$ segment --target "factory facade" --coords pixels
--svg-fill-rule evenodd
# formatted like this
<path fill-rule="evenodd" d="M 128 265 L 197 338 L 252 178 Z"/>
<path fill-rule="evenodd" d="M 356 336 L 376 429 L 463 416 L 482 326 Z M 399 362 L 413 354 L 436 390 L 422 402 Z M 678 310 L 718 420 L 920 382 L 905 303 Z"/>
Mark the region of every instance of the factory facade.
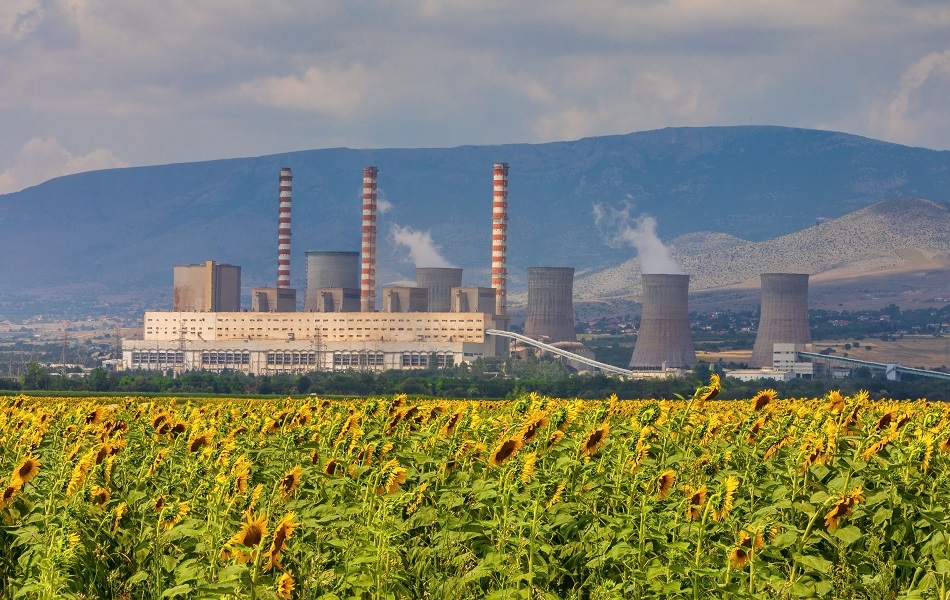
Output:
<path fill-rule="evenodd" d="M 123 343 L 123 360 L 125 368 L 181 371 L 201 369 L 213 371 L 231 370 L 254 374 L 301 373 L 317 370 L 329 371 L 362 370 L 381 371 L 391 369 L 448 367 L 480 357 L 496 355 L 496 341 L 484 331 L 498 327 L 498 321 L 489 313 L 422 312 L 386 313 L 342 313 L 299 312 L 273 313 L 233 312 L 146 312 L 143 340 L 128 340 Z"/>

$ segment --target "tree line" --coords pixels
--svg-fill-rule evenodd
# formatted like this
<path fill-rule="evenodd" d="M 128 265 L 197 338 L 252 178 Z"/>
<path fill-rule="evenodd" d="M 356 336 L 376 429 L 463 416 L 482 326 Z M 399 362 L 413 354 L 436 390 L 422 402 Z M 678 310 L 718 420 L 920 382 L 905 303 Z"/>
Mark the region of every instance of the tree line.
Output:
<path fill-rule="evenodd" d="M 478 359 L 470 363 L 445 369 L 394 370 L 376 373 L 364 371 L 316 372 L 300 375 L 250 375 L 239 372 L 192 371 L 177 375 L 152 371 L 109 371 L 99 368 L 84 377 L 65 377 L 53 375 L 37 363 L 30 363 L 18 380 L 0 379 L 0 389 L 12 391 L 140 394 L 291 395 L 362 396 L 403 394 L 442 398 L 494 399 L 513 398 L 532 392 L 552 397 L 594 399 L 608 397 L 613 394 L 625 399 L 644 398 L 671 399 L 690 396 L 698 385 L 708 382 L 710 374 L 721 366 L 700 362 L 686 378 L 627 380 L 601 374 L 573 374 L 558 362 L 509 359 Z M 841 379 L 822 378 L 810 380 L 798 379 L 788 382 L 765 380 L 745 382 L 725 377 L 719 399 L 746 399 L 767 388 L 775 389 L 781 397 L 820 397 L 835 389 L 848 396 L 864 389 L 874 398 L 950 400 L 950 382 L 923 378 L 895 382 L 858 368 L 852 377 Z"/>

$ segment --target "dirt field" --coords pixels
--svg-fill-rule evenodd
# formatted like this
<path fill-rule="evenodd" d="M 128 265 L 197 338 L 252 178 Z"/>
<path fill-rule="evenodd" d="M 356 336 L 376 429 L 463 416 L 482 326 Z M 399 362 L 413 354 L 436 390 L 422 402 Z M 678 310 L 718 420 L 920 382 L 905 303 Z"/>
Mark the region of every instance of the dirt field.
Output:
<path fill-rule="evenodd" d="M 820 340 L 813 342 L 814 351 L 819 352 L 829 347 L 835 350 L 835 356 L 851 358 L 881 363 L 898 363 L 904 366 L 928 368 L 930 369 L 950 365 L 950 338 L 936 338 L 932 336 L 906 336 L 891 342 L 884 342 L 878 339 L 866 339 L 859 342 L 860 346 L 845 350 L 844 344 L 854 344 L 854 340 Z M 709 362 L 715 362 L 721 359 L 726 362 L 747 362 L 751 357 L 751 350 L 744 351 L 712 352 L 697 352 L 697 359 Z"/>

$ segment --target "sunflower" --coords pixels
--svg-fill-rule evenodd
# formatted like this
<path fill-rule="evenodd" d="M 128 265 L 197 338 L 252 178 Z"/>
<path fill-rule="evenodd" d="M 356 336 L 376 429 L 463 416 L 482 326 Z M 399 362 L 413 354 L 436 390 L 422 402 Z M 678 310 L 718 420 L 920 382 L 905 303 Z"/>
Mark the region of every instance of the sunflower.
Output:
<path fill-rule="evenodd" d="M 85 484 L 86 477 L 91 469 L 93 457 L 91 454 L 87 454 L 77 462 L 72 471 L 67 487 L 66 492 L 67 496 L 71 496 Z"/>
<path fill-rule="evenodd" d="M 700 406 L 709 400 L 713 399 L 721 390 L 720 376 L 713 372 L 710 376 L 709 385 L 697 388 L 693 398 Z"/>
<path fill-rule="evenodd" d="M 875 455 L 892 441 L 892 435 L 886 435 L 882 438 L 870 445 L 862 452 L 861 457 L 865 462 L 869 461 L 871 457 Z"/>
<path fill-rule="evenodd" d="M 113 532 L 117 532 L 121 521 L 123 517 L 128 511 L 128 506 L 125 502 L 121 502 L 116 506 L 115 513 L 115 517 L 113 529 Z"/>
<path fill-rule="evenodd" d="M 170 432 L 172 436 L 176 437 L 182 433 L 186 430 L 186 425 L 183 423 L 178 423 L 171 427 Z"/>
<path fill-rule="evenodd" d="M 231 539 L 229 543 L 249 548 L 257 547 L 267 535 L 267 521 L 266 516 L 262 513 L 255 515 L 247 512 L 245 520 L 242 524 L 241 529 Z M 247 562 L 251 558 L 246 554 L 239 550 L 235 553 L 238 562 L 243 563 Z"/>
<path fill-rule="evenodd" d="M 292 593 L 294 589 L 294 581 L 291 572 L 284 572 L 278 580 L 277 585 L 277 596 L 283 600 L 288 600 L 292 597 Z"/>
<path fill-rule="evenodd" d="M 193 438 L 190 442 L 188 449 L 190 453 L 194 453 L 206 446 L 210 445 L 212 439 L 212 435 L 209 431 Z"/>
<path fill-rule="evenodd" d="M 657 499 L 663 499 L 667 497 L 675 484 L 676 478 L 676 473 L 672 470 L 666 470 L 657 478 Z"/>
<path fill-rule="evenodd" d="M 503 441 L 492 454 L 489 460 L 489 463 L 494 466 L 499 466 L 509 459 L 521 448 L 522 444 L 521 440 L 517 438 L 511 438 Z"/>
<path fill-rule="evenodd" d="M 460 410 L 451 415 L 439 432 L 441 436 L 447 437 L 452 435 L 464 415 L 464 411 Z"/>
<path fill-rule="evenodd" d="M 253 511 L 257 504 L 263 491 L 264 486 L 259 482 L 252 491 L 251 493 L 247 511 L 249 512 Z"/>
<path fill-rule="evenodd" d="M 558 502 L 559 502 L 565 489 L 565 484 L 559 484 L 555 491 L 550 498 L 546 503 L 546 508 L 549 508 Z"/>
<path fill-rule="evenodd" d="M 152 421 L 152 427 L 157 430 L 165 423 L 167 423 L 169 419 L 167 414 L 161 413 L 155 417 Z"/>
<path fill-rule="evenodd" d="M 407 471 L 405 468 L 401 467 L 396 459 L 392 459 L 385 464 L 380 472 L 380 480 L 381 484 L 376 489 L 378 495 L 394 493 L 400 489 L 400 485 L 406 481 Z"/>
<path fill-rule="evenodd" d="M 103 407 L 98 407 L 87 415 L 85 419 L 86 424 L 98 424 L 102 420 L 104 413 Z"/>
<path fill-rule="evenodd" d="M 153 508 L 155 511 L 160 513 L 163 509 L 165 505 L 165 500 L 163 496 L 159 496 L 153 503 Z"/>
<path fill-rule="evenodd" d="M 832 390 L 827 395 L 828 403 L 825 409 L 835 414 L 840 414 L 844 408 L 846 403 L 846 398 L 837 390 Z"/>
<path fill-rule="evenodd" d="M 749 531 L 743 530 L 740 534 L 738 544 L 729 554 L 729 562 L 731 567 L 737 569 L 743 569 L 751 560 L 755 551 L 764 546 L 764 539 L 761 531 L 756 531 L 752 536 Z"/>
<path fill-rule="evenodd" d="M 773 401 L 775 400 L 778 395 L 777 391 L 773 389 L 766 389 L 761 391 L 752 398 L 753 407 L 753 411 L 756 412 L 760 411 Z"/>
<path fill-rule="evenodd" d="M 3 489 L 2 495 L 0 495 L 0 511 L 11 504 L 22 488 L 23 483 L 18 480 L 14 479 L 10 484 Z"/>
<path fill-rule="evenodd" d="M 610 428 L 608 423 L 604 423 L 602 426 L 594 430 L 588 434 L 581 446 L 581 456 L 591 456 L 596 453 L 608 435 Z"/>
<path fill-rule="evenodd" d="M 412 504 L 406 508 L 406 516 L 410 515 L 416 511 L 421 504 L 424 497 L 424 493 L 428 486 L 428 482 L 424 482 L 418 488 L 416 497 Z"/>
<path fill-rule="evenodd" d="M 695 490 L 690 486 L 683 486 L 684 492 L 688 500 L 686 517 L 689 522 L 699 519 L 701 515 L 701 508 L 706 505 L 707 489 L 706 484 Z"/>
<path fill-rule="evenodd" d="M 546 449 L 550 449 L 562 440 L 565 436 L 564 432 L 559 430 L 554 430 L 550 436 L 546 445 Z"/>
<path fill-rule="evenodd" d="M 874 428 L 879 431 L 885 429 L 889 427 L 893 421 L 896 415 L 894 411 L 889 411 L 880 416 Z"/>
<path fill-rule="evenodd" d="M 653 401 L 642 408 L 638 413 L 637 420 L 642 427 L 650 426 L 658 420 L 660 416 L 660 407 L 657 402 Z"/>
<path fill-rule="evenodd" d="M 751 425 L 747 435 L 747 442 L 751 445 L 755 445 L 757 441 L 757 437 L 766 422 L 768 415 L 766 414 L 761 416 Z"/>
<path fill-rule="evenodd" d="M 295 521 L 296 515 L 294 512 L 290 512 L 279 522 L 274 531 L 270 547 L 267 554 L 268 561 L 263 569 L 270 570 L 274 568 L 279 568 L 279 560 L 281 554 L 293 532 L 300 525 Z"/>
<path fill-rule="evenodd" d="M 829 530 L 833 530 L 837 528 L 840 519 L 849 515 L 853 507 L 864 500 L 862 487 L 858 487 L 848 494 L 842 493 L 841 499 L 837 501 L 830 511 L 825 516 L 825 525 Z"/>
<path fill-rule="evenodd" d="M 713 499 L 713 517 L 717 522 L 723 520 L 729 513 L 732 510 L 733 506 L 735 492 L 739 485 L 739 481 L 737 477 L 733 476 L 728 476 L 723 483 L 723 485 L 719 492 Z"/>
<path fill-rule="evenodd" d="M 111 493 L 107 489 L 97 486 L 90 491 L 90 500 L 99 507 L 103 507 L 111 498 Z"/>
<path fill-rule="evenodd" d="M 280 483 L 281 497 L 285 499 L 292 495 L 298 486 L 301 480 L 302 470 L 301 466 L 297 465 L 283 476 Z"/>
<path fill-rule="evenodd" d="M 330 458 L 327 462 L 324 469 L 324 474 L 333 476 L 337 474 L 344 469 L 342 465 L 341 465 L 339 460 L 335 458 Z"/>
<path fill-rule="evenodd" d="M 539 411 L 535 411 L 525 423 L 521 431 L 522 441 L 523 444 L 530 444 L 537 436 L 539 431 L 548 426 L 549 420 L 543 412 Z"/>
<path fill-rule="evenodd" d="M 784 437 L 775 443 L 770 446 L 766 451 L 763 456 L 763 461 L 767 461 L 780 449 L 789 445 L 794 442 L 794 438 L 790 435 Z"/>
<path fill-rule="evenodd" d="M 18 480 L 25 484 L 35 477 L 38 473 L 41 465 L 40 460 L 29 455 L 14 472 L 12 478 L 14 480 Z"/>
<path fill-rule="evenodd" d="M 535 469 L 536 457 L 536 453 L 530 453 L 524 457 L 522 469 L 519 478 L 522 483 L 526 485 L 529 483 Z"/>
<path fill-rule="evenodd" d="M 182 521 L 186 515 L 190 512 L 190 506 L 187 502 L 183 501 L 177 504 L 173 509 L 174 513 L 170 511 L 162 520 L 162 525 L 164 529 L 169 530 Z"/>

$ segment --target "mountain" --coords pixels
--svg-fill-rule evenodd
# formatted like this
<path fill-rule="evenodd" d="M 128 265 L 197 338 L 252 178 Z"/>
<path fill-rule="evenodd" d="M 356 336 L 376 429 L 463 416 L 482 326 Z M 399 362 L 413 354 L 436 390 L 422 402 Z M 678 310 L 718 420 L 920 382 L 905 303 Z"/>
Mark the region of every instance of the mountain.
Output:
<path fill-rule="evenodd" d="M 575 266 L 579 281 L 632 258 L 633 249 L 607 246 L 594 222 L 593 205 L 628 209 L 632 216 L 648 214 L 656 218 L 660 237 L 683 247 L 704 243 L 708 252 L 738 252 L 748 244 L 778 238 L 813 226 L 812 235 L 824 235 L 829 221 L 893 196 L 919 197 L 938 202 L 950 202 L 950 152 L 902 146 L 836 132 L 754 126 L 742 127 L 677 128 L 536 145 L 468 146 L 447 149 L 315 150 L 258 157 L 90 172 L 59 178 L 0 198 L 0 234 L 6 243 L 0 267 L 0 316 L 8 317 L 78 307 L 170 308 L 173 265 L 211 260 L 241 265 L 243 288 L 273 284 L 276 277 L 277 181 L 280 167 L 293 168 L 292 281 L 303 294 L 306 250 L 359 250 L 361 167 L 378 165 L 380 196 L 393 205 L 379 220 L 379 283 L 414 278 L 406 248 L 396 246 L 390 231 L 394 224 L 428 232 L 449 262 L 465 269 L 465 285 L 487 285 L 490 261 L 491 163 L 510 163 L 509 280 L 512 291 L 524 287 L 526 266 Z"/>
<path fill-rule="evenodd" d="M 879 202 L 839 218 L 823 222 L 794 233 L 759 242 L 746 241 L 723 233 L 698 232 L 677 237 L 666 244 L 674 260 L 690 278 L 690 309 L 758 309 L 760 274 L 771 272 L 808 273 L 810 277 L 809 304 L 814 307 L 833 308 L 847 303 L 847 307 L 881 306 L 893 302 L 903 304 L 950 304 L 950 206 L 927 200 L 899 197 Z M 583 320 L 606 315 L 638 311 L 633 301 L 641 292 L 641 259 L 637 257 L 614 266 L 576 277 L 574 292 Z M 517 306 L 524 302 L 524 294 L 515 294 L 511 301 Z"/>

